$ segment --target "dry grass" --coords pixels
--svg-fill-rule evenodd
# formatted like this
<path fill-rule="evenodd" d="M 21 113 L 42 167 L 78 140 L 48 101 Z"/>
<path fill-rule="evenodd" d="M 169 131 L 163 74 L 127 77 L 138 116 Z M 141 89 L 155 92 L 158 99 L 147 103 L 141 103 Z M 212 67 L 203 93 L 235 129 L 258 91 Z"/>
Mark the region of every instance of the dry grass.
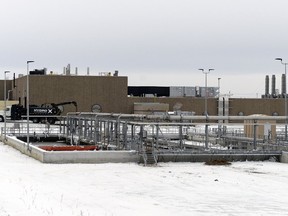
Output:
<path fill-rule="evenodd" d="M 213 160 L 205 162 L 205 165 L 231 165 L 231 162 L 228 161 L 223 159 L 217 159 Z"/>

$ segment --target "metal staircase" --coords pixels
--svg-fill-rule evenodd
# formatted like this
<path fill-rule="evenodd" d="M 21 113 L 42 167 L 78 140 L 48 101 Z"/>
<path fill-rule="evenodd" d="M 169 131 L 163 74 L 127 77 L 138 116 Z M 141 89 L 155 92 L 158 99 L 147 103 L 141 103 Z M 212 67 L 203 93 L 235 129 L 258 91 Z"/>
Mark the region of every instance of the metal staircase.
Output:
<path fill-rule="evenodd" d="M 152 147 L 150 146 L 143 146 L 143 150 L 141 156 L 140 162 L 144 163 L 145 166 L 152 165 L 157 165 L 157 160 L 158 158 L 156 153 Z"/>

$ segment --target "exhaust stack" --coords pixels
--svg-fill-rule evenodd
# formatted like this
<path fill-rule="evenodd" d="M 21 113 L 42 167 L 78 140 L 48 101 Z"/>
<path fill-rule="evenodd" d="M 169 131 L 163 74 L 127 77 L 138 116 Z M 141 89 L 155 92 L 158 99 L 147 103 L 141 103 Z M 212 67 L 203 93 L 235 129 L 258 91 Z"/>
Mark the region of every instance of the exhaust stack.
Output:
<path fill-rule="evenodd" d="M 274 75 L 272 75 L 272 93 L 271 91 L 272 97 L 276 97 L 276 76 Z"/>
<path fill-rule="evenodd" d="M 266 75 L 265 82 L 265 96 L 268 97 L 269 95 L 269 77 L 270 76 Z"/>
<path fill-rule="evenodd" d="M 286 78 L 285 74 L 282 74 L 282 89 L 281 87 L 282 91 L 282 94 L 285 98 L 286 92 Z"/>

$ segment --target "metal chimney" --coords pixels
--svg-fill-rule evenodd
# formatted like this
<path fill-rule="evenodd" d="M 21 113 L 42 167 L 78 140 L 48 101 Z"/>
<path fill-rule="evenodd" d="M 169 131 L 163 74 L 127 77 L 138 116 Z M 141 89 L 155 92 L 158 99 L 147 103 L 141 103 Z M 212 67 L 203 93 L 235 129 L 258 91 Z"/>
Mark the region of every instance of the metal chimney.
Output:
<path fill-rule="evenodd" d="M 272 75 L 272 92 L 271 93 L 273 97 L 276 97 L 276 85 L 275 82 L 276 84 L 276 79 L 275 75 Z"/>
<path fill-rule="evenodd" d="M 285 74 L 282 74 L 282 87 L 281 85 L 282 89 L 281 87 L 282 91 L 282 95 L 285 96 L 286 92 L 286 78 Z"/>
<path fill-rule="evenodd" d="M 268 96 L 269 94 L 269 77 L 270 76 L 266 75 L 265 82 L 265 96 Z"/>
<path fill-rule="evenodd" d="M 71 67 L 69 63 L 66 68 L 66 75 L 70 75 L 70 71 Z"/>

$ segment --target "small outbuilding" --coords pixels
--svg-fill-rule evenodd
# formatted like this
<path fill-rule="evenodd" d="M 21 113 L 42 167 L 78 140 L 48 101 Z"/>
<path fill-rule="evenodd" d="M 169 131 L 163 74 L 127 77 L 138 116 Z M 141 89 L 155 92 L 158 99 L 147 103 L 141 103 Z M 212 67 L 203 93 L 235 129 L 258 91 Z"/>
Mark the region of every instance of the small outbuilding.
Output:
<path fill-rule="evenodd" d="M 245 120 L 244 123 L 244 132 L 246 136 L 246 137 L 253 138 L 254 136 L 254 127 L 256 124 L 256 138 L 258 139 L 271 140 L 275 140 L 276 138 L 276 120 L 256 120 L 258 121 L 250 120 Z M 250 115 L 253 116 L 264 116 L 266 115 L 256 114 L 254 115 Z"/>

